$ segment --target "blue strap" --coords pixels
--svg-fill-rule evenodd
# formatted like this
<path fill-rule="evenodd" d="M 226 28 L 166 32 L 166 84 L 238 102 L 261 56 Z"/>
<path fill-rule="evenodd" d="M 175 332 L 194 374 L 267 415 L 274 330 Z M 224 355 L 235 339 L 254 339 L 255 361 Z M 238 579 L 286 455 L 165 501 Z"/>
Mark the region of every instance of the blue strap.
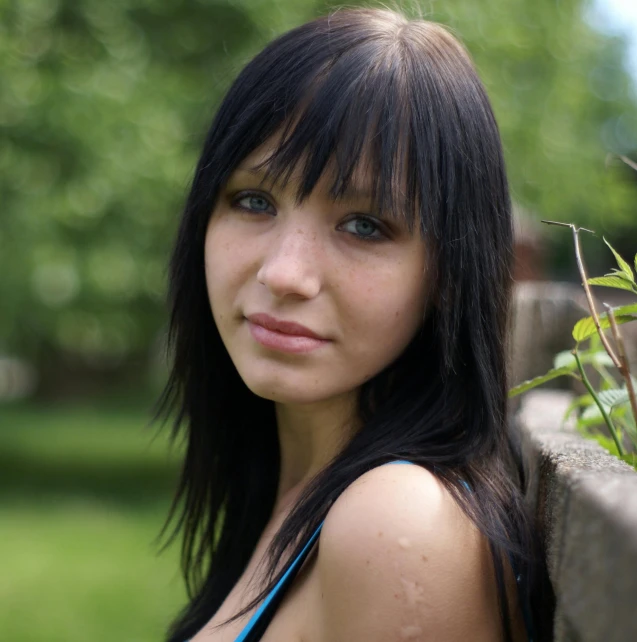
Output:
<path fill-rule="evenodd" d="M 318 537 L 324 522 L 321 522 L 298 556 L 292 563 L 287 570 L 250 619 L 245 627 L 234 642 L 243 642 L 262 614 L 276 595 L 289 576 L 295 572 L 305 558 L 310 548 L 314 543 Z"/>

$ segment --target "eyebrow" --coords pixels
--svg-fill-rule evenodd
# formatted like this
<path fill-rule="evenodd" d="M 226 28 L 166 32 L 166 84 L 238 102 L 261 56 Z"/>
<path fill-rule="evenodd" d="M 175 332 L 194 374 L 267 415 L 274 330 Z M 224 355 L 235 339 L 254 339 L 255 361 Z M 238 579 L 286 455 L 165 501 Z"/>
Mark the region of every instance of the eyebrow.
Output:
<path fill-rule="evenodd" d="M 360 186 L 350 183 L 344 191 L 338 198 L 339 201 L 372 201 L 372 193 L 370 188 L 366 186 Z M 253 176 L 260 176 L 264 178 L 266 175 L 266 169 L 258 167 L 238 166 L 235 171 L 238 172 L 247 173 Z"/>

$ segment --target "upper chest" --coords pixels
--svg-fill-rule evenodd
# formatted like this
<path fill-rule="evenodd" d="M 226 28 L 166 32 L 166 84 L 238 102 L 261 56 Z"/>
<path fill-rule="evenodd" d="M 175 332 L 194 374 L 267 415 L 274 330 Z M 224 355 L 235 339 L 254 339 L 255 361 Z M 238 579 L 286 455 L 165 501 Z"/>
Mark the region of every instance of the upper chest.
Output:
<path fill-rule="evenodd" d="M 320 638 L 319 624 L 320 590 L 316 565 L 317 549 L 316 544 L 294 577 L 265 632 L 260 642 L 319 642 Z M 267 537 L 258 544 L 246 569 L 216 613 L 190 642 L 234 642 L 259 607 L 258 606 L 242 617 L 226 625 L 218 626 L 237 613 L 256 597 L 263 569 L 259 565 L 272 538 Z"/>

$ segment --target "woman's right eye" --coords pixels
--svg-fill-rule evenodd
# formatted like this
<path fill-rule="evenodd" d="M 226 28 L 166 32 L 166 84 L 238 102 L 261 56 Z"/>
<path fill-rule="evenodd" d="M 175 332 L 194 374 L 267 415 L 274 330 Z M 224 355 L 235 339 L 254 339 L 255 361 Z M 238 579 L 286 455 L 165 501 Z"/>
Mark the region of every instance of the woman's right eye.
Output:
<path fill-rule="evenodd" d="M 272 208 L 270 201 L 263 195 L 259 193 L 247 192 L 243 192 L 236 197 L 233 201 L 232 204 L 242 210 L 253 213 L 270 213 L 268 208 Z"/>

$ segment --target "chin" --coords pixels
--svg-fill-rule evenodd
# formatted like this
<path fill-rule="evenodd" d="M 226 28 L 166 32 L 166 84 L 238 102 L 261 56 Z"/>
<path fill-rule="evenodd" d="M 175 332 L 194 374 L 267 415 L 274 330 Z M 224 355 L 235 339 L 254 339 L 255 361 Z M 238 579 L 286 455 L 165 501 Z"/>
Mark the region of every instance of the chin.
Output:
<path fill-rule="evenodd" d="M 322 395 L 314 390 L 311 392 L 306 389 L 302 389 L 297 386 L 277 384 L 262 382 L 246 382 L 247 387 L 256 395 L 260 397 L 277 403 L 295 405 L 316 403 L 332 396 L 328 394 Z"/>
<path fill-rule="evenodd" d="M 343 391 L 325 388 L 324 386 L 317 386 L 317 377 L 313 376 L 306 379 L 297 373 L 292 372 L 276 375 L 270 372 L 259 375 L 257 368 L 251 368 L 247 377 L 240 373 L 244 382 L 250 391 L 259 397 L 283 404 L 309 404 L 319 402 L 340 395 Z"/>

